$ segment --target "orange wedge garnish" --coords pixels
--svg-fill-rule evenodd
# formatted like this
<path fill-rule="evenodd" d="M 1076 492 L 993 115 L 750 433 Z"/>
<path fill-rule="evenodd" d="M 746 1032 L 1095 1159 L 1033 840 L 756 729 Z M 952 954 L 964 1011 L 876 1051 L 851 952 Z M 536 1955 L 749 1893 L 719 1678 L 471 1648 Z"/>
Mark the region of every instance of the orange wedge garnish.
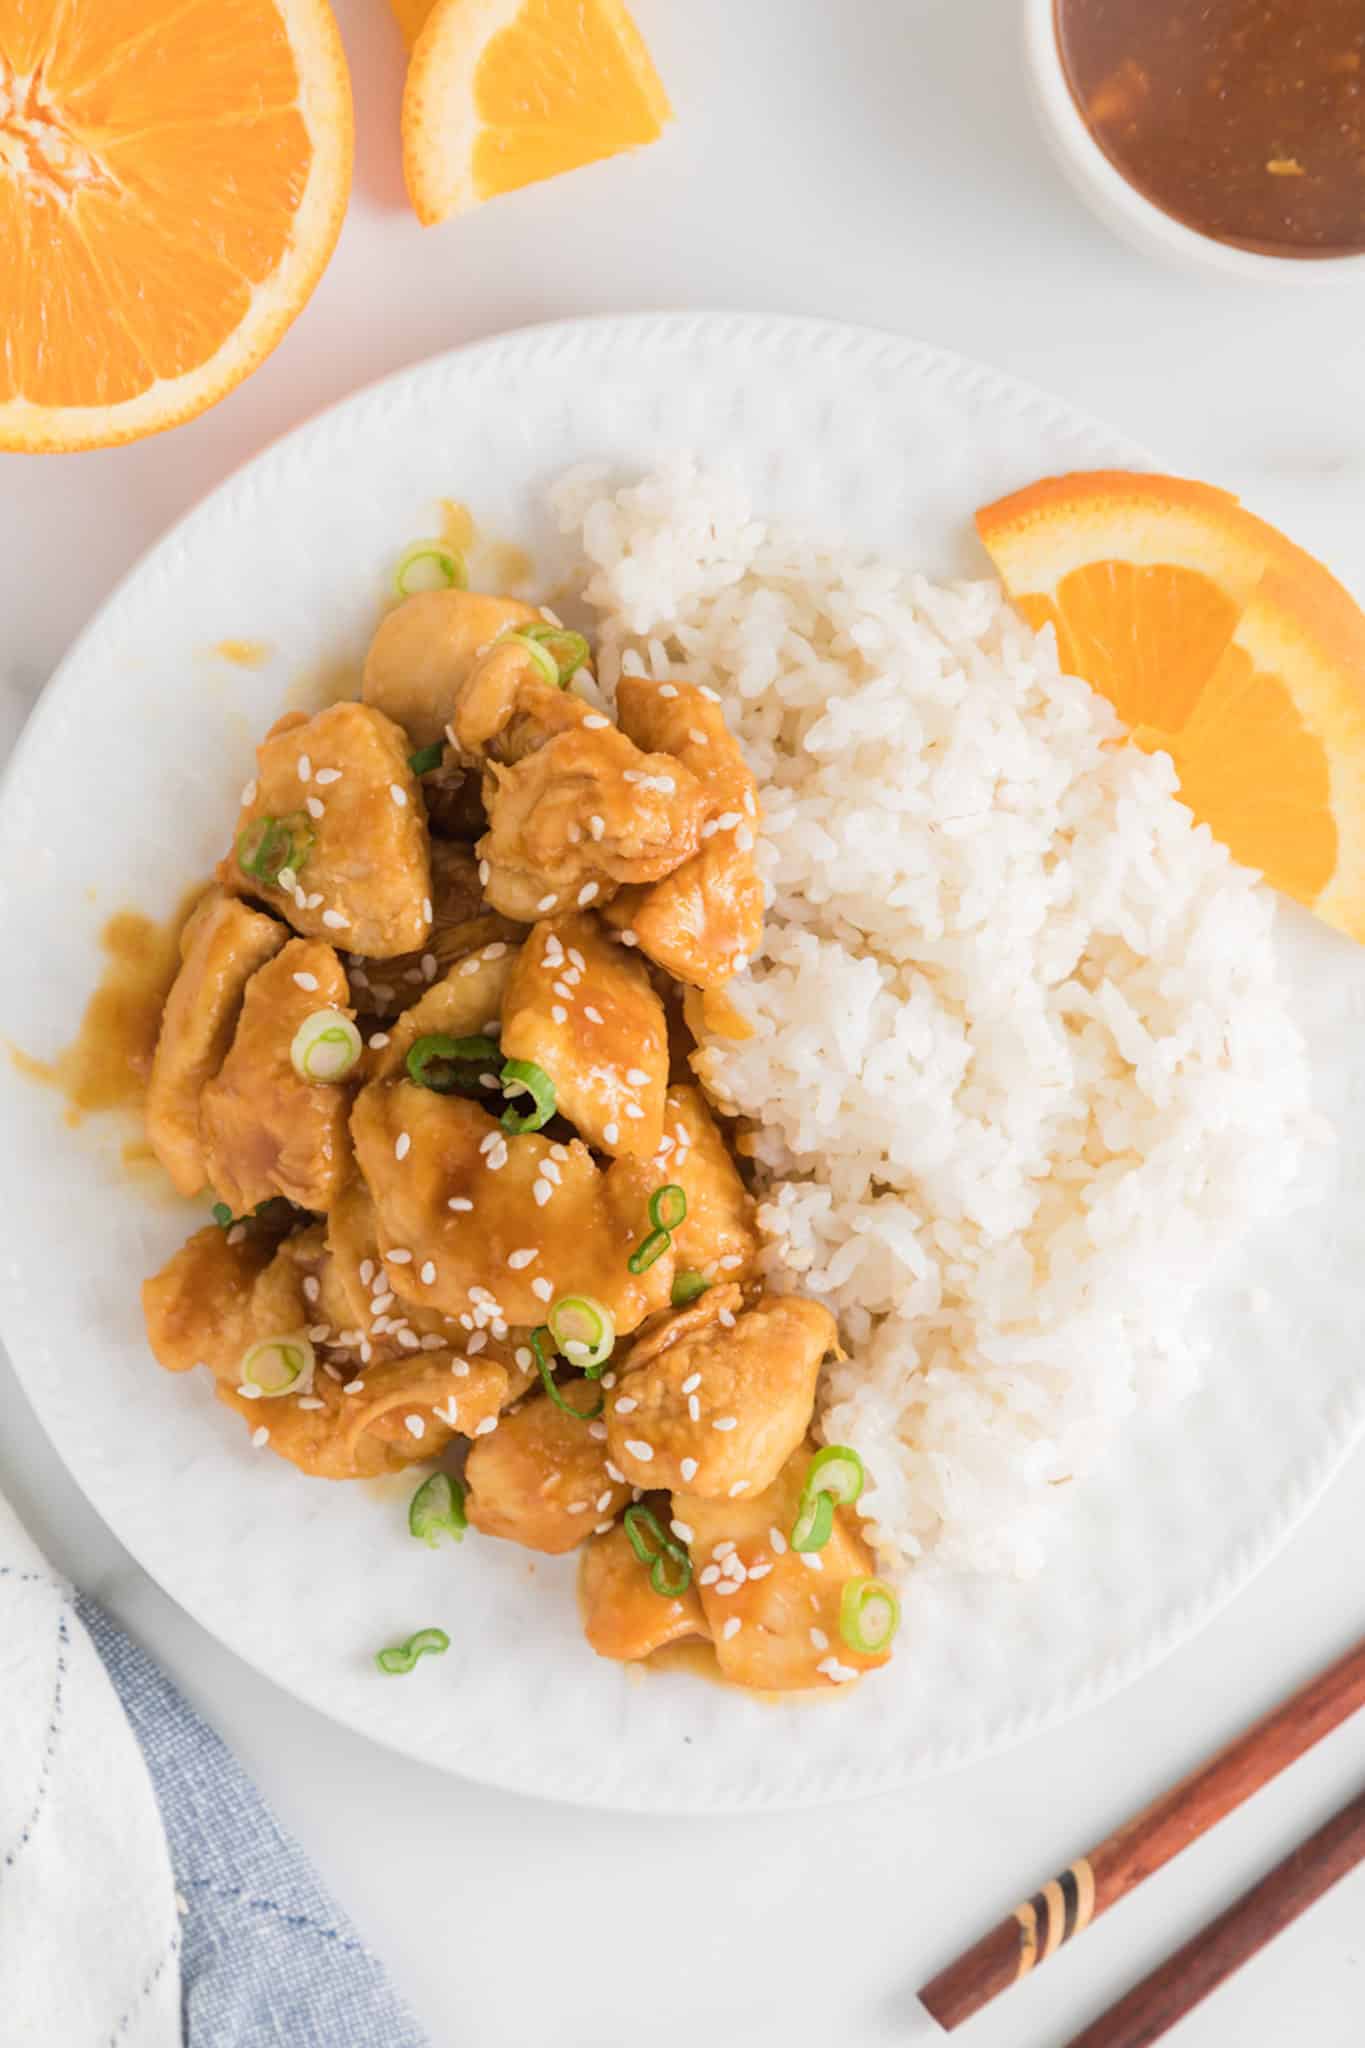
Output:
<path fill-rule="evenodd" d="M 338 31 L 324 0 L 20 0 L 0 0 L 0 448 L 68 451 L 136 438 L 190 418 L 232 388 L 273 348 L 310 295 L 335 245 L 349 190 L 353 135 L 349 83 Z"/>
<path fill-rule="evenodd" d="M 1045 480 L 979 511 L 977 527 L 1013 601 L 1035 627 L 1054 627 L 1062 666 L 1108 697 L 1143 748 L 1170 752 L 1180 777 L 1182 798 L 1239 860 L 1355 938 L 1365 940 L 1365 614 L 1322 565 L 1226 493 L 1198 483 L 1156 475 L 1098 472 Z"/>
<path fill-rule="evenodd" d="M 622 0 L 436 0 L 413 48 L 402 113 L 404 170 L 412 205 L 428 226 L 512 190 L 656 140 L 672 111 L 645 46 Z M 416 10 L 403 5 L 399 20 L 416 20 Z"/>

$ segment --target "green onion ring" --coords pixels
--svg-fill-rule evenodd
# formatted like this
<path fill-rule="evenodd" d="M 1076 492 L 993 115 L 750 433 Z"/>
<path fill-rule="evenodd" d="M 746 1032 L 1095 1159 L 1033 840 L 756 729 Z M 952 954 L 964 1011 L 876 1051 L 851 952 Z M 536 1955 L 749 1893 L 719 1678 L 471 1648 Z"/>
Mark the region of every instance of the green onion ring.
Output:
<path fill-rule="evenodd" d="M 667 1229 L 655 1228 L 639 1245 L 628 1260 L 628 1270 L 633 1274 L 638 1275 L 649 1269 L 672 1243 L 671 1235 Z"/>
<path fill-rule="evenodd" d="M 557 1097 L 554 1083 L 541 1067 L 531 1062 L 513 1059 L 505 1062 L 499 1077 L 506 1090 L 507 1084 L 517 1084 L 532 1095 L 536 1106 L 533 1113 L 523 1116 L 510 1107 L 504 1111 L 500 1120 L 504 1130 L 511 1134 L 523 1134 L 541 1129 L 555 1113 Z"/>
<path fill-rule="evenodd" d="M 300 812 L 279 817 L 261 816 L 250 821 L 238 836 L 236 850 L 238 864 L 243 873 L 272 885 L 276 883 L 281 872 L 287 868 L 296 875 L 305 865 L 315 842 L 315 834 L 306 814 Z"/>
<path fill-rule="evenodd" d="M 834 1501 L 828 1493 L 820 1492 L 809 1496 L 803 1493 L 791 1536 L 791 1548 L 799 1553 L 817 1552 L 823 1548 L 833 1531 L 834 1519 Z"/>
<path fill-rule="evenodd" d="M 408 758 L 408 767 L 414 775 L 420 778 L 433 771 L 441 765 L 444 755 L 444 746 L 440 741 L 413 752 Z"/>
<path fill-rule="evenodd" d="M 399 559 L 394 572 L 394 587 L 399 597 L 407 597 L 423 590 L 446 588 L 468 589 L 468 570 L 462 555 L 441 540 L 426 539 L 411 544 Z"/>
<path fill-rule="evenodd" d="M 418 1659 L 425 1655 L 441 1655 L 448 1651 L 451 1642 L 445 1631 L 433 1626 L 418 1631 L 402 1645 L 383 1649 L 376 1654 L 375 1662 L 380 1671 L 388 1675 L 404 1675 L 412 1671 Z"/>
<path fill-rule="evenodd" d="M 454 1094 L 469 1086 L 469 1082 L 456 1070 L 460 1067 L 483 1067 L 500 1056 L 500 1048 L 492 1038 L 484 1036 L 454 1037 L 441 1032 L 418 1037 L 408 1051 L 405 1063 L 408 1077 L 417 1085 L 440 1094 Z"/>
<path fill-rule="evenodd" d="M 315 1367 L 315 1350 L 305 1331 L 299 1330 L 271 1336 L 253 1343 L 243 1355 L 240 1369 L 241 1385 L 255 1389 L 257 1398 L 277 1398 L 285 1395 L 307 1393 L 312 1383 Z"/>
<path fill-rule="evenodd" d="M 898 1629 L 900 1620 L 900 1604 L 894 1589 L 883 1579 L 872 1577 L 856 1577 L 848 1580 L 842 1591 L 839 1618 L 839 1633 L 847 1646 L 863 1655 L 878 1655 L 887 1650 Z"/>
<path fill-rule="evenodd" d="M 630 1545 L 638 1561 L 645 1566 L 652 1565 L 662 1554 L 668 1540 L 660 1523 L 652 1511 L 637 1502 L 627 1509 L 623 1517 L 623 1526 Z"/>
<path fill-rule="evenodd" d="M 670 1539 L 665 1541 L 663 1550 L 650 1567 L 649 1573 L 651 1588 L 663 1598 L 679 1599 L 691 1585 L 693 1573 L 692 1561 L 688 1552 L 680 1545 Z M 666 1567 L 671 1563 L 677 1567 L 676 1576 L 670 1581 Z"/>
<path fill-rule="evenodd" d="M 436 1472 L 426 1479 L 414 1494 L 409 1506 L 408 1520 L 410 1533 L 433 1549 L 440 1547 L 442 1535 L 447 1534 L 456 1542 L 462 1541 L 467 1528 L 464 1490 L 459 1480 L 444 1472 Z"/>
<path fill-rule="evenodd" d="M 861 1458 L 851 1447 L 835 1445 L 825 1447 L 814 1456 L 808 1468 L 803 1487 L 803 1500 L 817 1492 L 829 1494 L 838 1506 L 850 1506 L 861 1496 L 865 1482 L 865 1472 Z"/>
<path fill-rule="evenodd" d="M 315 1084 L 338 1083 L 355 1067 L 364 1052 L 363 1041 L 354 1023 L 344 1012 L 336 1009 L 323 1009 L 310 1014 L 297 1029 L 291 1045 L 290 1056 L 293 1069 L 300 1079 Z"/>
<path fill-rule="evenodd" d="M 676 1308 L 686 1307 L 696 1300 L 709 1289 L 712 1283 L 701 1273 L 692 1269 L 682 1269 L 674 1278 L 671 1293 L 671 1304 Z"/>
<path fill-rule="evenodd" d="M 601 1417 L 606 1399 L 600 1392 L 594 1407 L 583 1411 L 568 1403 L 559 1389 L 555 1380 L 552 1367 L 546 1358 L 542 1339 L 551 1336 L 548 1326 L 542 1325 L 531 1331 L 530 1342 L 542 1383 L 547 1394 L 563 1412 L 582 1422 L 586 1423 Z"/>
<path fill-rule="evenodd" d="M 548 1316 L 548 1327 L 559 1351 L 590 1378 L 600 1374 L 613 1352 L 616 1332 L 614 1316 L 608 1308 L 594 1297 L 583 1295 L 565 1295 L 555 1302 Z"/>
<path fill-rule="evenodd" d="M 585 636 L 566 628 L 545 622 L 528 626 L 520 630 L 517 637 L 541 645 L 556 663 L 558 686 L 564 689 L 589 658 L 590 650 Z M 564 653 L 556 652 L 557 647 L 563 647 Z"/>
<path fill-rule="evenodd" d="M 648 1210 L 651 1223 L 656 1229 L 671 1232 L 679 1228 L 687 1216 L 687 1199 L 684 1189 L 677 1184 L 668 1184 L 657 1189 L 649 1199 Z"/>
<path fill-rule="evenodd" d="M 226 1203 L 219 1201 L 213 1205 L 211 1213 L 216 1224 L 224 1231 L 232 1227 L 234 1220 L 233 1212 Z"/>
<path fill-rule="evenodd" d="M 560 687 L 560 675 L 559 666 L 554 656 L 525 630 L 509 627 L 497 636 L 496 644 L 518 644 L 530 658 L 542 679 L 553 686 Z"/>

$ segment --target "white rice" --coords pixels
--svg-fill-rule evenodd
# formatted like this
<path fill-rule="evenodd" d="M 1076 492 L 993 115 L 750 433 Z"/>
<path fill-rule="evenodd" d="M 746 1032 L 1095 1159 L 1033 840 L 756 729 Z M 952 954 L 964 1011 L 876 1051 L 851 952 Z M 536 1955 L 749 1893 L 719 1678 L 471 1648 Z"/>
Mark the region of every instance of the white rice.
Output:
<path fill-rule="evenodd" d="M 800 542 L 758 523 L 735 482 L 676 469 L 621 490 L 579 472 L 555 493 L 562 525 L 582 538 L 608 691 L 624 665 L 712 685 L 761 782 L 767 815 L 759 850 L 770 901 L 764 947 L 733 992 L 755 1035 L 704 1047 L 705 1082 L 723 1108 L 755 1120 L 770 1282 L 818 1294 L 837 1312 L 849 1357 L 824 1376 L 821 1434 L 859 1449 L 871 1477 L 863 1504 L 888 1567 L 929 1552 L 966 1569 L 1035 1571 L 1059 1485 L 1093 1464 L 1126 1414 L 1192 1387 L 1204 1355 L 1190 1312 L 1216 1264 L 1256 1222 L 1290 1207 L 1310 1128 L 1307 1062 L 1275 969 L 1272 897 L 1179 804 L 1171 761 L 1122 744 L 1116 716 L 1085 684 L 1059 673 L 1052 635 L 1034 636 L 990 581 L 938 587 L 895 563 Z"/>

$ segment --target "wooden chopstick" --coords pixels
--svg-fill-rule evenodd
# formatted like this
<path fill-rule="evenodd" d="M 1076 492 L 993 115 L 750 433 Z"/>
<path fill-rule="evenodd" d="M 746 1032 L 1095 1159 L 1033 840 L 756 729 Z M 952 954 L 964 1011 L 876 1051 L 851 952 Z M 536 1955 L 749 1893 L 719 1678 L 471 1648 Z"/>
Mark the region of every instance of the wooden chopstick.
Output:
<path fill-rule="evenodd" d="M 1144 2048 L 1158 2039 L 1352 1869 L 1365 1859 L 1365 1792 L 1361 1793 L 1229 1908 L 1143 1980 L 1069 2044 L 1066 2048 Z"/>
<path fill-rule="evenodd" d="M 1365 1704 L 1365 1644 L 1364 1640 L 1088 1853 L 1077 1859 L 920 1990 L 920 2001 L 945 2029 L 953 2030 L 1077 1934 Z"/>

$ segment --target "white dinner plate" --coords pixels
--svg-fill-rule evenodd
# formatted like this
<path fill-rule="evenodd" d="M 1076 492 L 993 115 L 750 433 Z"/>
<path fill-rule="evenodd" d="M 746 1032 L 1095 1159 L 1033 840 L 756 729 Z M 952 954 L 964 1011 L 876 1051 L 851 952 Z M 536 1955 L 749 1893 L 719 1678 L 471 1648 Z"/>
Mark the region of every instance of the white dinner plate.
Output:
<path fill-rule="evenodd" d="M 1139 1418 L 1101 1473 L 1074 1488 L 1045 1574 L 1030 1584 L 915 1575 L 895 1664 L 851 1694 L 772 1705 L 683 1673 L 630 1672 L 594 1658 L 579 1633 L 573 1565 L 474 1536 L 436 1555 L 410 1540 L 402 1509 L 415 1481 L 340 1485 L 305 1479 L 251 1441 L 200 1374 L 176 1380 L 155 1367 L 144 1341 L 137 1285 L 204 1216 L 206 1205 L 148 1199 L 121 1162 L 128 1129 L 107 1117 L 68 1127 L 59 1097 L 0 1064 L 0 1323 L 28 1395 L 79 1485 L 140 1563 L 195 1617 L 254 1666 L 328 1715 L 431 1764 L 522 1791 L 622 1808 L 692 1810 L 814 1802 L 892 1787 L 968 1761 L 1087 1706 L 1155 1661 L 1225 1602 L 1287 1535 L 1353 1443 L 1365 1414 L 1365 1216 L 1359 1174 L 1344 1173 L 1325 1202 L 1260 1240 L 1214 1296 L 1215 1363 L 1203 1391 L 1172 1414 Z M 397 550 L 432 528 L 438 498 L 465 500 L 486 530 L 530 550 L 539 590 L 553 591 L 567 559 L 542 510 L 546 482 L 584 458 L 632 471 L 684 448 L 741 467 L 761 509 L 811 533 L 887 546 L 936 575 L 986 572 L 970 523 L 975 505 L 1046 472 L 1147 459 L 1115 433 L 989 370 L 900 339 L 788 319 L 709 316 L 579 322 L 518 334 L 430 361 L 360 394 L 292 434 L 234 476 L 154 549 L 87 629 L 48 688 L 11 765 L 0 814 L 0 1034 L 39 1056 L 69 1040 L 99 971 L 98 930 L 124 904 L 162 916 L 222 851 L 257 738 L 305 677 L 334 672 L 363 654 Z M 1343 1132 L 1347 1162 L 1365 1138 L 1360 1023 L 1365 1007 L 1365 954 L 1287 908 L 1278 927 L 1315 1057 L 1319 1102 Z M 374 1671 L 373 1650 L 430 1623 L 447 1627 L 453 1648 L 399 1683 Z M 231 665 L 211 650 L 244 639 L 273 650 L 260 668 Z M 1251 1277 L 1270 1305 L 1252 1313 Z"/>

